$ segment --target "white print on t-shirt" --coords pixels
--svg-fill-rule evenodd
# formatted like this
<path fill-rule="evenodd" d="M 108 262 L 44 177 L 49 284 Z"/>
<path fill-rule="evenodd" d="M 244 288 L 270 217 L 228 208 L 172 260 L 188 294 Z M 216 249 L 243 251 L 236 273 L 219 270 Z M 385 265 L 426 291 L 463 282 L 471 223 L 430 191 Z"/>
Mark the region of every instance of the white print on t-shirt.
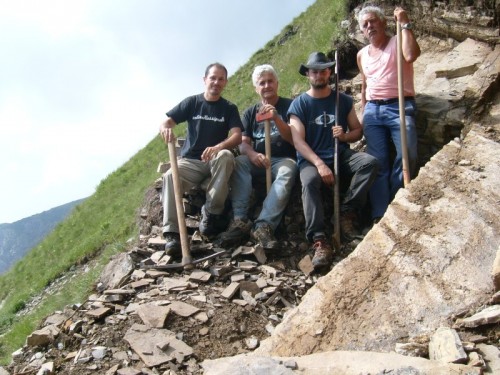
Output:
<path fill-rule="evenodd" d="M 326 117 L 325 115 L 321 115 L 315 118 L 314 123 L 315 124 L 319 126 L 323 126 L 326 127 L 327 125 L 331 125 L 335 123 L 335 116 L 330 114 L 326 114 Z M 326 125 L 325 122 L 325 116 L 326 118 Z"/>
<path fill-rule="evenodd" d="M 203 115 L 198 115 L 193 117 L 193 120 L 202 120 L 218 122 L 224 122 L 225 120 L 224 116 L 221 118 L 220 119 L 215 117 L 210 117 L 207 115 L 201 116 Z"/>

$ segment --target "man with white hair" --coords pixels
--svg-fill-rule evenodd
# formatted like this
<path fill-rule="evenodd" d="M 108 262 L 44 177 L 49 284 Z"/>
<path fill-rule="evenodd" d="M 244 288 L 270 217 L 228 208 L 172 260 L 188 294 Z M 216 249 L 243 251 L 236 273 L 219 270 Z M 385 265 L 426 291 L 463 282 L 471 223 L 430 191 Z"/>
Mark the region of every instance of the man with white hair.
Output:
<path fill-rule="evenodd" d="M 260 101 L 245 110 L 242 117 L 243 126 L 242 141 L 239 147 L 241 155 L 236 158 L 236 164 L 230 182 L 231 191 L 230 196 L 234 218 L 227 231 L 219 236 L 221 243 L 234 245 L 243 240 L 250 234 L 252 239 L 265 249 L 273 250 L 279 247 L 274 234 L 289 200 L 297 175 L 296 154 L 292 139 L 290 128 L 286 121 L 288 109 L 292 100 L 278 96 L 278 79 L 276 71 L 271 65 L 266 64 L 255 67 L 252 76 L 252 80 L 256 93 L 260 96 Z M 262 210 L 253 225 L 249 218 L 250 201 L 253 187 L 252 182 L 254 178 L 266 179 L 266 168 L 271 168 L 272 174 L 272 184 L 262 205 Z M 271 161 L 265 157 L 265 121 L 257 120 L 258 114 L 264 115 L 271 114 L 270 125 Z"/>
<path fill-rule="evenodd" d="M 397 57 L 397 37 L 386 34 L 387 22 L 381 8 L 374 6 L 366 6 L 358 13 L 358 21 L 360 28 L 369 44 L 358 52 L 357 61 L 362 78 L 361 101 L 363 113 L 362 120 L 367 146 L 367 153 L 377 158 L 380 165 L 377 177 L 370 190 L 370 198 L 372 213 L 372 219 L 376 222 L 383 216 L 390 202 L 394 197 L 399 188 L 403 186 L 402 147 L 401 141 L 399 101 Z M 396 7 L 393 13 L 395 19 L 401 24 L 403 82 L 405 117 L 410 177 L 415 173 L 417 161 L 417 136 L 415 123 L 416 109 L 414 82 L 413 62 L 420 56 L 421 51 L 412 30 L 413 26 L 406 11 L 400 7 Z M 396 156 L 391 164 L 391 144 L 395 144 Z"/>

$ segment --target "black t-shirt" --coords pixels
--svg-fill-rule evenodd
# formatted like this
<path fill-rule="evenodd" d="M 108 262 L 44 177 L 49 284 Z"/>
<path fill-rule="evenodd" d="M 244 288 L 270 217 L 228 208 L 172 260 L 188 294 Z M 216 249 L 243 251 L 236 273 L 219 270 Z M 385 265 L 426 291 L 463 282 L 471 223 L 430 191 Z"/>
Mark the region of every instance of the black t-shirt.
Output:
<path fill-rule="evenodd" d="M 256 116 L 262 104 L 258 103 L 245 110 L 242 116 L 244 130 L 242 134 L 252 139 L 254 149 L 260 153 L 265 154 L 265 122 L 256 122 Z M 296 158 L 295 147 L 282 138 L 278 128 L 273 119 L 270 120 L 271 150 L 271 155 L 278 157 L 290 157 L 294 159 Z M 282 119 L 286 122 L 288 109 L 293 99 L 283 98 L 281 96 L 275 106 L 276 110 Z"/>
<path fill-rule="evenodd" d="M 207 101 L 202 94 L 197 94 L 186 98 L 176 106 L 166 113 L 167 116 L 172 118 L 177 124 L 187 121 L 188 125 L 186 142 L 182 145 L 181 154 L 182 157 L 194 159 L 201 159 L 202 152 L 208 147 L 212 147 L 226 139 L 231 128 L 238 128 L 242 129 L 242 125 L 237 106 L 222 97 L 216 101 Z"/>

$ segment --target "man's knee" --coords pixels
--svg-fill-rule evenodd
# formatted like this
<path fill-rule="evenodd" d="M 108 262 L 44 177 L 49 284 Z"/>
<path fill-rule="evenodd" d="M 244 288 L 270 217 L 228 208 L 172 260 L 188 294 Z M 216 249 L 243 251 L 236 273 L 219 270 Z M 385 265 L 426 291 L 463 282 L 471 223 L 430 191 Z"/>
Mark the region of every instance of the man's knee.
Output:
<path fill-rule="evenodd" d="M 235 168 L 250 170 L 251 164 L 250 159 L 245 155 L 239 155 L 234 159 L 235 161 Z"/>
<path fill-rule="evenodd" d="M 219 151 L 219 152 L 217 155 L 216 159 L 220 160 L 222 162 L 229 162 L 234 163 L 235 158 L 232 152 L 229 150 L 224 149 L 224 150 Z"/>

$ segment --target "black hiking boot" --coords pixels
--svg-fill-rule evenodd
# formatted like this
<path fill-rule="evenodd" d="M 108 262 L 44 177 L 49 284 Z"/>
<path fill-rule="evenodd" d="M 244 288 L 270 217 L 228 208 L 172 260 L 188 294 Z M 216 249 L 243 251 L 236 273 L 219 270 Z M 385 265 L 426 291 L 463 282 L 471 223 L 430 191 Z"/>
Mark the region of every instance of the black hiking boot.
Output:
<path fill-rule="evenodd" d="M 217 234 L 216 224 L 215 222 L 217 218 L 217 215 L 209 213 L 206 209 L 204 205 L 201 210 L 201 219 L 199 225 L 199 230 L 201 234 L 207 237 L 209 237 L 213 236 Z"/>
<path fill-rule="evenodd" d="M 180 240 L 180 236 L 178 233 L 172 232 L 168 232 L 164 234 L 164 236 L 166 241 L 165 248 L 165 253 L 170 256 L 180 256 L 182 253 L 182 249 Z"/>

